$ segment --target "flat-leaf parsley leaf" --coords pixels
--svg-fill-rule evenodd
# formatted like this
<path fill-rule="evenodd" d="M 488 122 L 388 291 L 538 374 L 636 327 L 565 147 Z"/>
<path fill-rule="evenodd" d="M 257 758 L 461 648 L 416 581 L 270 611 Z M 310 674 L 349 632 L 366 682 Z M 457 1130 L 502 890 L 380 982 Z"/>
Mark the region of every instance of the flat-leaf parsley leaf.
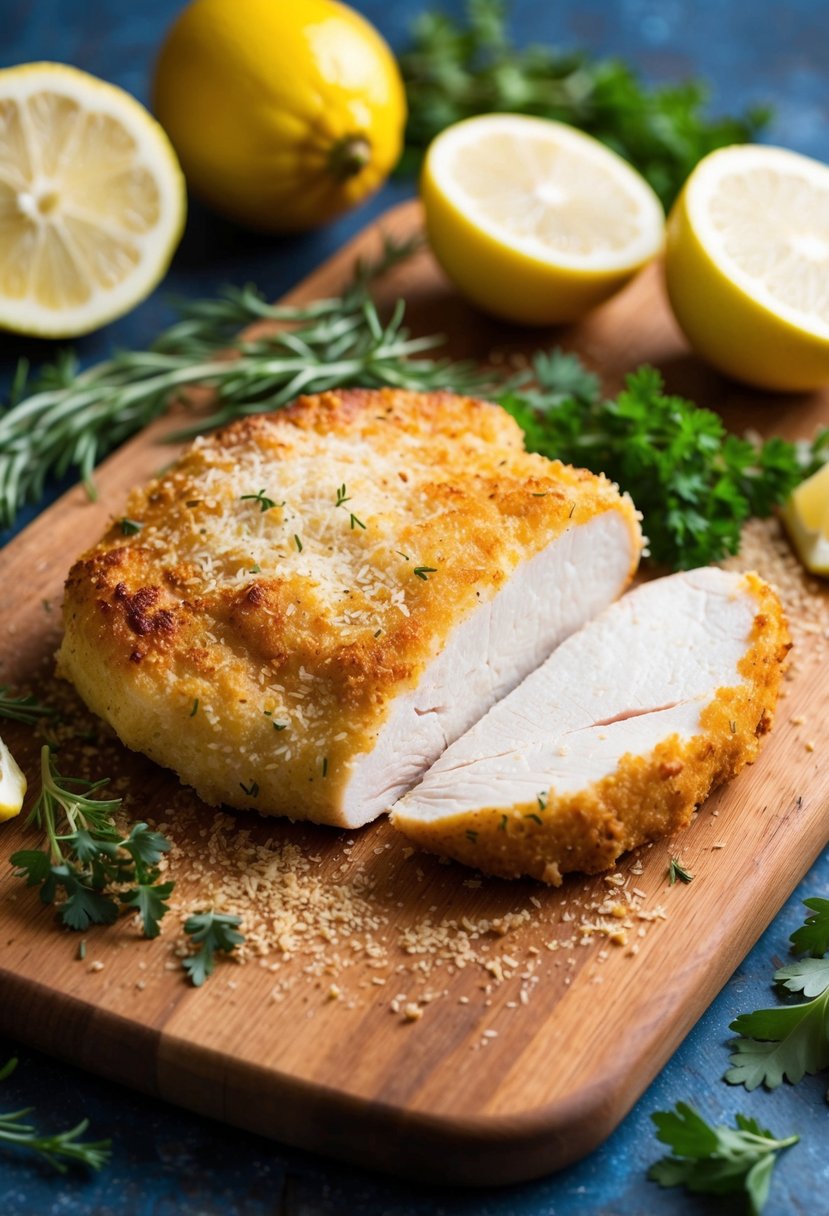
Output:
<path fill-rule="evenodd" d="M 214 971 L 216 952 L 230 953 L 245 940 L 244 935 L 237 931 L 242 919 L 238 916 L 220 913 L 211 910 L 193 915 L 185 922 L 184 930 L 198 947 L 196 952 L 183 960 L 183 967 L 187 972 L 194 986 L 201 986 Z"/>
<path fill-rule="evenodd" d="M 673 1150 L 673 1155 L 664 1157 L 651 1166 L 647 1177 L 664 1187 L 684 1186 L 693 1193 L 724 1195 L 743 1191 L 746 1195 L 752 1216 L 760 1216 L 767 1200 L 772 1173 L 778 1152 L 799 1142 L 796 1134 L 780 1140 L 753 1119 L 740 1114 L 736 1115 L 736 1129 L 723 1125 L 709 1125 L 689 1104 L 678 1102 L 674 1111 L 656 1112 L 651 1116 L 657 1128 L 657 1138 Z"/>

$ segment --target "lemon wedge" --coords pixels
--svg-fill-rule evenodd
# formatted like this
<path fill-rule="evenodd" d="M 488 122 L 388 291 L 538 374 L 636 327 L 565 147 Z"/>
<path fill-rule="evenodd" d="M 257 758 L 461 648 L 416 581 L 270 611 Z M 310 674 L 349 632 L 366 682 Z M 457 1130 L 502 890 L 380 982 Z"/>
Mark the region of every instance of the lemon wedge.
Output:
<path fill-rule="evenodd" d="M 0 70 L 0 326 L 17 332 L 48 337 L 76 336 L 98 327 L 129 310 L 149 293 L 165 272 L 180 237 L 186 212 L 184 182 L 174 151 L 160 126 L 132 96 L 79 70 L 61 64 L 41 63 Z"/>
<path fill-rule="evenodd" d="M 782 508 L 782 516 L 793 543 L 802 562 L 811 573 L 829 575 L 829 462 L 818 471 L 799 485 Z"/>
<path fill-rule="evenodd" d="M 829 166 L 784 149 L 759 146 L 733 146 L 710 153 L 694 170 L 669 216 L 665 265 L 667 288 L 674 312 L 693 349 L 724 373 L 763 388 L 790 391 L 809 390 L 829 382 Z"/>
<path fill-rule="evenodd" d="M 21 811 L 27 787 L 26 778 L 14 759 L 4 741 L 0 737 L 0 822 L 15 816 Z"/>
<path fill-rule="evenodd" d="M 658 198 L 644 179 L 624 160 L 591 137 L 558 122 L 526 116 L 499 114 L 467 119 L 448 128 L 435 139 L 427 152 L 421 184 L 428 238 L 438 261 L 463 294 L 484 310 L 514 322 L 541 325 L 575 320 L 624 285 L 632 275 L 662 249 L 665 218 Z"/>

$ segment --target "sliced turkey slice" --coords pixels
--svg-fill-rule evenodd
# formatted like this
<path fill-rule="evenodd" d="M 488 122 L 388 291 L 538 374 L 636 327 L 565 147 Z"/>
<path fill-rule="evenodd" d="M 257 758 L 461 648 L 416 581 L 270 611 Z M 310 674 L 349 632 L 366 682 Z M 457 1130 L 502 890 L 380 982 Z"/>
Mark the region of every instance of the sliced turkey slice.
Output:
<path fill-rule="evenodd" d="M 603 871 L 627 849 L 682 828 L 710 791 L 756 758 L 762 737 L 769 728 L 789 642 L 785 618 L 775 593 L 757 577 L 705 568 L 648 583 L 629 593 L 568 639 L 530 676 L 442 754 L 419 785 L 393 807 L 392 824 L 421 846 L 505 877 L 528 875 L 557 886 L 566 871 Z"/>

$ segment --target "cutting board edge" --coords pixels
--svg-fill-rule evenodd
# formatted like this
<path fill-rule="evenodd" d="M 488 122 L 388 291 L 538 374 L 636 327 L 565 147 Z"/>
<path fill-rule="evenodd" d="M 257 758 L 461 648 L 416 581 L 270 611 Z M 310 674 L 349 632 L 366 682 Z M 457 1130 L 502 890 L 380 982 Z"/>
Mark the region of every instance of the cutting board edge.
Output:
<path fill-rule="evenodd" d="M 766 921 L 755 921 L 743 940 L 737 961 L 732 968 L 724 963 L 708 985 L 696 985 L 697 1000 L 688 1006 L 688 1017 L 674 1021 L 670 1034 L 644 1040 L 634 1058 L 619 1056 L 614 1074 L 538 1108 L 516 1113 L 477 1116 L 465 1119 L 394 1107 L 275 1071 L 264 1073 L 275 1091 L 263 1096 L 261 1072 L 229 1055 L 208 1049 L 194 1049 L 201 1059 L 216 1067 L 221 1103 L 209 1106 L 192 1102 L 187 1088 L 197 1073 L 182 1062 L 182 1046 L 187 1054 L 192 1045 L 163 1030 L 159 1042 L 157 1092 L 162 1099 L 270 1138 L 412 1180 L 468 1186 L 506 1185 L 527 1182 L 566 1167 L 596 1149 L 616 1128 L 703 1014 L 799 884 L 827 843 L 826 832 L 818 829 L 816 818 L 813 844 L 776 891 Z M 223 1061 L 252 1080 L 231 1106 Z M 263 1120 L 247 1119 L 247 1112 L 255 1108 L 261 1117 L 263 1101 L 271 1100 L 285 1122 L 264 1130 Z M 323 1093 L 328 1104 L 324 1144 L 312 1117 Z M 385 1159 L 379 1161 L 367 1147 L 374 1138 L 365 1128 L 376 1124 L 376 1135 L 384 1145 Z M 296 1135 L 297 1114 L 310 1113 L 306 1134 Z M 420 1149 L 412 1161 L 413 1141 Z M 388 1143 L 392 1127 L 395 1133 L 393 1144 Z"/>

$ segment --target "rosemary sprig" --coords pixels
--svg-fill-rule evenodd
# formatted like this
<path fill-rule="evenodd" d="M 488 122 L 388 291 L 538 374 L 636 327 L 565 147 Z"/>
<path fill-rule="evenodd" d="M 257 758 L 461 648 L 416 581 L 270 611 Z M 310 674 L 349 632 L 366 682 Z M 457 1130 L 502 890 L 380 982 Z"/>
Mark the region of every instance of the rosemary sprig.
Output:
<path fill-rule="evenodd" d="M 190 385 L 209 387 L 215 394 L 217 409 L 169 438 L 187 438 L 256 411 L 279 409 L 299 394 L 352 385 L 413 389 L 454 388 L 460 391 L 483 391 L 492 381 L 474 365 L 425 356 L 443 340 L 437 336 L 412 338 L 403 325 L 404 305 L 400 300 L 388 320 L 382 321 L 369 293 L 373 280 L 413 252 L 418 243 L 387 240 L 380 258 L 374 264 L 358 264 L 353 281 L 341 295 L 299 307 L 270 305 L 256 288 L 226 289 L 219 299 L 193 302 L 180 308 L 180 319 L 144 352 L 117 352 L 111 359 L 81 371 L 72 352 L 65 352 L 31 378 L 26 361 L 19 362 L 7 408 L 0 412 L 0 526 L 11 526 L 22 504 L 40 499 L 47 478 L 75 469 L 94 498 L 93 471 L 101 456 L 160 416 Z M 280 330 L 239 344 L 238 332 L 259 321 L 278 322 Z"/>
<path fill-rule="evenodd" d="M 0 718 L 16 721 L 28 725 L 35 725 L 42 717 L 55 717 L 55 710 L 38 702 L 34 696 L 18 697 L 9 695 L 11 689 L 11 685 L 0 685 Z"/>
<path fill-rule="evenodd" d="M 98 1172 L 109 1160 L 111 1153 L 111 1140 L 85 1141 L 79 1139 L 88 1129 L 88 1120 L 84 1119 L 68 1131 L 44 1134 L 31 1124 L 23 1121 L 33 1108 L 28 1107 L 16 1111 L 0 1114 L 0 1144 L 18 1148 L 29 1148 L 41 1156 L 60 1173 L 66 1173 L 69 1164 L 85 1166 Z M 17 1058 L 11 1058 L 0 1070 L 0 1081 L 7 1079 L 17 1066 Z"/>

